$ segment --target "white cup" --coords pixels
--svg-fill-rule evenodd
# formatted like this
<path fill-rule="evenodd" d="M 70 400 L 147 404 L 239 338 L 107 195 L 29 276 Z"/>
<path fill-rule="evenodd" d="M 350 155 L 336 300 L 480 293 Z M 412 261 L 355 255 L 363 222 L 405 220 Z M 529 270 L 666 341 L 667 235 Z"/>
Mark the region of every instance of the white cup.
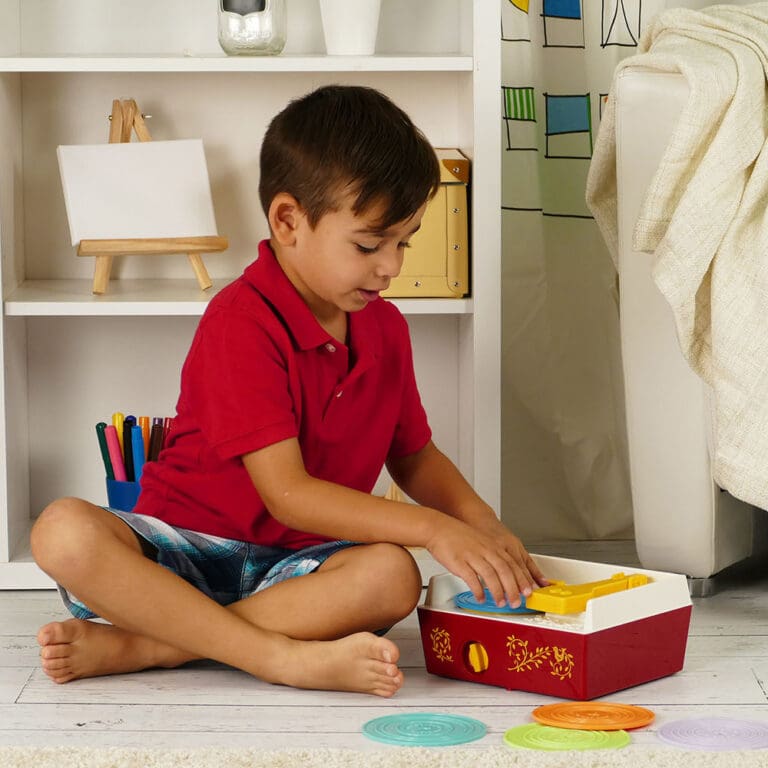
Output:
<path fill-rule="evenodd" d="M 380 0 L 319 0 L 326 48 L 328 55 L 372 55 L 375 49 L 380 9 Z"/>

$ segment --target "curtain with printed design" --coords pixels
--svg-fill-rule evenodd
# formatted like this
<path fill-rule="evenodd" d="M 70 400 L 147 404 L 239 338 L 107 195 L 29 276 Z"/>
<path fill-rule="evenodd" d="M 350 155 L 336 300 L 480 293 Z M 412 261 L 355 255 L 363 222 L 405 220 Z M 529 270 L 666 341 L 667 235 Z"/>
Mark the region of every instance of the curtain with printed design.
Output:
<path fill-rule="evenodd" d="M 711 3 L 656 0 L 501 0 L 502 72 L 502 210 L 503 242 L 502 269 L 502 517 L 526 543 L 568 539 L 619 539 L 632 537 L 632 512 L 627 454 L 619 334 L 619 300 L 616 272 L 584 200 L 587 171 L 615 67 L 622 58 L 634 54 L 641 35 L 655 15 L 670 7 L 704 8 Z"/>

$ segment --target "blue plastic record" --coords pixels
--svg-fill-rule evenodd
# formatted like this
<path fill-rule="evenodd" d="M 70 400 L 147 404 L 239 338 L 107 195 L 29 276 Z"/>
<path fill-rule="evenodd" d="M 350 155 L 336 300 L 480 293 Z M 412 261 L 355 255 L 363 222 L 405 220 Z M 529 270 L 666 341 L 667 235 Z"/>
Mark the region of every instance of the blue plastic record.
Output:
<path fill-rule="evenodd" d="M 371 720 L 364 724 L 362 731 L 365 736 L 377 742 L 395 745 L 417 747 L 435 747 L 456 745 L 478 740 L 487 734 L 486 725 L 477 720 L 463 716 L 426 712 L 428 713 L 408 713 L 385 716 Z"/>
<path fill-rule="evenodd" d="M 471 591 L 462 592 L 457 594 L 454 599 L 455 606 L 460 609 L 477 613 L 506 614 L 534 614 L 542 612 L 526 608 L 524 596 L 520 594 L 521 604 L 518 608 L 513 608 L 507 604 L 501 606 L 497 606 L 488 589 L 485 589 L 485 602 L 478 602 Z"/>

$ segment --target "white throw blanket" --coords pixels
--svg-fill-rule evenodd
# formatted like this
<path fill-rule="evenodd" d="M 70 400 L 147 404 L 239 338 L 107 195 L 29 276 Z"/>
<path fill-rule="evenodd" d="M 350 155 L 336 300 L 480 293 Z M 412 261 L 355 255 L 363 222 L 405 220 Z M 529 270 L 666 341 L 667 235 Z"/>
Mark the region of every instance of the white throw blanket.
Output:
<path fill-rule="evenodd" d="M 716 482 L 739 498 L 768 510 L 768 165 L 766 77 L 768 70 L 768 1 L 740 7 L 719 5 L 697 12 L 679 8 L 662 13 L 642 36 L 637 55 L 622 61 L 617 70 L 638 65 L 657 71 L 683 73 L 691 93 L 644 201 L 634 234 L 634 250 L 655 253 L 653 278 L 674 312 L 681 349 L 694 371 L 712 388 L 712 466 Z M 613 99 L 609 94 L 587 182 L 587 202 L 615 259 L 617 250 L 615 128 Z"/>

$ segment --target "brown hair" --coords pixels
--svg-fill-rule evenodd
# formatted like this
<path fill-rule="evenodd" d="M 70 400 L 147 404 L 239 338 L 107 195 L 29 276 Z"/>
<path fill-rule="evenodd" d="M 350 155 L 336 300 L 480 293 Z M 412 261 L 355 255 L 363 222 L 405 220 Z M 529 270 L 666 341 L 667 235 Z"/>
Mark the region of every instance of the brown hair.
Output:
<path fill-rule="evenodd" d="M 380 92 L 370 87 L 330 85 L 318 89 L 289 103 L 269 124 L 261 149 L 259 195 L 265 214 L 277 193 L 286 192 L 294 196 L 306 212 L 310 225 L 314 228 L 325 212 L 336 210 L 342 195 L 350 192 L 354 198 L 352 209 L 355 214 L 364 213 L 376 204 L 383 204 L 385 211 L 377 225 L 384 229 L 411 216 L 436 193 L 439 185 L 439 165 L 433 148 L 405 112 Z"/>

